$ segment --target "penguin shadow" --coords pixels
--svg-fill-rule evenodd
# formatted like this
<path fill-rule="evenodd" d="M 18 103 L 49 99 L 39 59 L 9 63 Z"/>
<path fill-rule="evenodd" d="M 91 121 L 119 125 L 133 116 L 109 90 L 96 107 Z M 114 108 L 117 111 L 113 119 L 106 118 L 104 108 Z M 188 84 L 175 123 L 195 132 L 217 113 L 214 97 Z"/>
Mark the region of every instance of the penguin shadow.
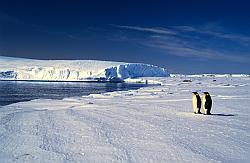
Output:
<path fill-rule="evenodd" d="M 236 116 L 236 114 L 227 114 L 219 113 L 213 114 L 213 113 L 210 115 L 215 116 L 223 116 L 227 117 Z"/>
<path fill-rule="evenodd" d="M 199 115 L 212 116 L 226 116 L 224 117 L 236 116 L 236 114 L 230 114 L 216 113 L 206 114 L 199 112 L 201 113 L 193 113 L 198 115 L 201 114 Z"/>

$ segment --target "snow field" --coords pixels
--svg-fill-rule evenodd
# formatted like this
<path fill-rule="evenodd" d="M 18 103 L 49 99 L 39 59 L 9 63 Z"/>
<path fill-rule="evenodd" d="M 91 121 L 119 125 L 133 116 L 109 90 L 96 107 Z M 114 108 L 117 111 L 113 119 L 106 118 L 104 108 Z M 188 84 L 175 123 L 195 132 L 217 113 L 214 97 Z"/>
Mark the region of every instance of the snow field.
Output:
<path fill-rule="evenodd" d="M 67 98 L 63 100 L 57 100 L 41 99 L 13 104 L 0 108 L 0 162 L 228 162 L 250 162 L 250 112 L 248 108 L 250 100 L 250 78 L 199 78 L 176 77 L 174 78 L 150 78 L 160 82 L 164 85 L 142 88 L 138 90 L 113 92 L 101 94 L 96 94 L 75 98 Z M 213 100 L 212 115 L 201 115 L 193 114 L 192 103 L 192 91 L 196 91 L 201 95 L 203 91 L 208 91 L 211 95 Z M 182 82 L 187 79 L 193 82 Z"/>

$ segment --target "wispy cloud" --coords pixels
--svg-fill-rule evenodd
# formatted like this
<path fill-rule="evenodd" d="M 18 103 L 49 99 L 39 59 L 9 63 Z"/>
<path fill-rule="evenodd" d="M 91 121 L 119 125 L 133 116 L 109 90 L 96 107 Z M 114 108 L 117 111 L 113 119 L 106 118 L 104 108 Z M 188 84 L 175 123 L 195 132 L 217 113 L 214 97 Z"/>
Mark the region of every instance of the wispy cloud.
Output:
<path fill-rule="evenodd" d="M 167 52 L 165 53 L 170 54 L 182 57 L 191 57 L 207 59 L 220 60 L 225 60 L 237 62 L 245 62 L 249 60 L 247 57 L 239 55 L 234 53 L 224 52 L 212 49 L 213 48 L 201 48 L 197 46 L 186 43 L 183 43 L 182 45 L 177 42 L 171 41 L 173 42 L 167 42 L 159 40 L 152 40 L 148 42 L 147 41 L 141 42 L 139 43 L 148 47 L 156 48 L 160 50 L 162 50 L 162 52 Z"/>
<path fill-rule="evenodd" d="M 183 26 L 174 26 L 173 28 L 180 32 L 192 32 L 202 34 L 204 34 L 212 36 L 219 38 L 226 39 L 233 41 L 237 41 L 250 43 L 250 37 L 245 36 L 240 34 L 230 33 L 228 33 L 220 31 L 213 29 L 209 29 L 206 27 L 199 27 Z"/>
<path fill-rule="evenodd" d="M 151 28 L 134 26 L 119 26 L 115 25 L 116 28 L 133 30 L 139 32 L 144 32 L 146 36 L 142 37 L 135 36 L 126 37 L 125 38 L 123 34 L 121 41 L 130 41 L 134 43 L 142 45 L 147 47 L 152 48 L 168 55 L 173 55 L 183 57 L 190 57 L 204 59 L 224 60 L 236 62 L 248 62 L 249 60 L 245 53 L 239 52 L 233 52 L 227 49 L 220 49 L 215 47 L 208 44 L 209 40 L 206 40 L 205 34 L 217 38 L 226 39 L 223 41 L 235 41 L 239 43 L 243 42 L 245 43 L 249 41 L 250 43 L 250 38 L 239 34 L 226 33 L 192 27 L 193 26 L 176 26 L 160 28 L 160 27 L 155 28 Z"/>
<path fill-rule="evenodd" d="M 137 31 L 146 32 L 157 34 L 172 35 L 184 35 L 184 33 L 192 33 L 208 35 L 215 37 L 229 40 L 237 42 L 238 41 L 243 42 L 250 43 L 250 37 L 239 34 L 222 32 L 215 29 L 204 27 L 183 26 L 178 26 L 160 27 L 152 27 L 150 28 L 146 27 L 130 26 L 112 25 L 113 26 L 121 29 L 125 29 Z"/>
<path fill-rule="evenodd" d="M 144 32 L 148 32 L 158 34 L 164 34 L 173 35 L 177 34 L 176 31 L 171 30 L 171 29 L 156 27 L 152 28 L 148 28 L 135 26 L 127 26 L 113 25 L 113 26 L 118 28 L 132 30 Z"/>

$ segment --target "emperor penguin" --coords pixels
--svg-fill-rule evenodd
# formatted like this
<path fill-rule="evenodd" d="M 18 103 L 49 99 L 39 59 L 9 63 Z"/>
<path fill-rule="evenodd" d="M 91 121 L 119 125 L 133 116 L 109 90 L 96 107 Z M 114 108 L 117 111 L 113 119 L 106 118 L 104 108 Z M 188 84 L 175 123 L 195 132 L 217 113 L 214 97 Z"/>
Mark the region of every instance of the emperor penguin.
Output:
<path fill-rule="evenodd" d="M 204 93 L 202 97 L 202 104 L 203 110 L 205 115 L 211 115 L 212 101 L 210 94 L 207 92 L 202 92 Z"/>
<path fill-rule="evenodd" d="M 198 93 L 197 92 L 193 92 L 192 102 L 193 104 L 193 109 L 195 114 L 201 114 L 200 110 L 201 106 L 201 99 Z"/>

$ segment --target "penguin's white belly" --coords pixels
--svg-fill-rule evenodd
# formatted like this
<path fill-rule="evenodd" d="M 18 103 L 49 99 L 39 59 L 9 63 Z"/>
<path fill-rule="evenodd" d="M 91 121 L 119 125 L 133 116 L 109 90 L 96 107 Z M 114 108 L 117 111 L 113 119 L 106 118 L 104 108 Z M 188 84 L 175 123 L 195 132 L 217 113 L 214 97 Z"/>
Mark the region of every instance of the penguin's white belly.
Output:
<path fill-rule="evenodd" d="M 205 114 L 207 114 L 207 108 L 205 108 L 206 98 L 206 96 L 204 94 L 202 97 L 202 107 L 203 109 Z"/>
<path fill-rule="evenodd" d="M 197 104 L 197 100 L 196 96 L 193 96 L 192 101 L 193 105 L 193 109 L 195 113 L 198 113 L 199 108 L 198 108 Z"/>

